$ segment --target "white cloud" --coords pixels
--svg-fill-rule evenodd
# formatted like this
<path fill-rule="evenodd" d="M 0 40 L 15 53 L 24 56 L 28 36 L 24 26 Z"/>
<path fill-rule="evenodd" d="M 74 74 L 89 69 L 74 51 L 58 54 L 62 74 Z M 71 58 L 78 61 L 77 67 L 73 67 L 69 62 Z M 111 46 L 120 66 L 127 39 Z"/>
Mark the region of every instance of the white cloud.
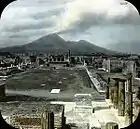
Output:
<path fill-rule="evenodd" d="M 140 40 L 138 36 L 132 36 L 135 32 L 139 32 L 138 27 L 137 27 L 140 22 L 138 13 L 134 7 L 129 3 L 126 5 L 120 5 L 120 0 L 87 0 L 89 1 L 81 0 L 29 0 L 19 0 L 7 6 L 2 15 L 2 18 L 0 22 L 0 37 L 2 42 L 8 44 L 8 40 L 10 46 L 10 40 L 12 40 L 14 44 L 26 43 L 37 38 L 38 37 L 49 34 L 49 33 L 58 32 L 66 38 L 72 40 L 77 39 L 81 39 L 85 38 L 97 44 L 107 44 L 113 41 L 114 36 L 116 40 L 120 41 L 127 40 L 127 38 L 123 38 L 128 34 L 128 30 L 130 35 L 129 40 L 136 38 Z M 120 36 L 119 32 L 123 32 Z M 135 28 L 134 32 L 131 30 Z M 112 35 L 113 39 L 109 36 Z"/>
<path fill-rule="evenodd" d="M 103 25 L 98 25 L 90 28 L 83 33 L 77 33 L 77 32 L 73 30 L 73 31 L 68 32 L 68 34 L 63 34 L 62 37 L 64 37 L 68 40 L 71 40 L 71 37 L 73 37 L 73 40 L 77 40 L 84 39 L 86 40 L 94 43 L 101 46 L 108 46 L 109 44 L 122 43 L 128 43 L 132 42 L 132 43 L 137 40 L 138 41 L 140 41 L 140 35 L 139 37 L 140 29 L 140 25 L 135 25 L 135 26 L 128 24 L 130 25 L 125 24 L 121 25 L 119 24 L 114 25 L 116 26 L 112 25 L 105 26 Z"/>

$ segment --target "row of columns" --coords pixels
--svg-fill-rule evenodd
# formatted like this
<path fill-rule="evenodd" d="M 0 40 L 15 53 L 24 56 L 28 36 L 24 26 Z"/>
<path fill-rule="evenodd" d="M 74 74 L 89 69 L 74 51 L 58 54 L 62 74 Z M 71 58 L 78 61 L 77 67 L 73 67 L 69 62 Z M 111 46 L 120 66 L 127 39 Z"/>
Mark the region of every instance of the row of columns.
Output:
<path fill-rule="evenodd" d="M 67 60 L 67 58 L 63 56 L 61 57 L 53 57 L 55 58 L 52 57 L 48 58 L 48 61 L 52 62 L 56 62 L 63 61 Z"/>
<path fill-rule="evenodd" d="M 133 97 L 132 90 L 132 77 L 130 77 L 126 79 L 118 78 L 111 78 L 115 80 L 115 84 L 114 85 L 110 85 L 110 82 L 108 82 L 108 86 L 106 88 L 106 99 L 110 99 L 114 106 L 114 108 L 118 109 L 118 116 L 126 116 L 127 121 L 128 119 L 129 126 L 133 121 L 133 111 L 132 113 L 133 109 L 132 109 L 133 104 L 132 95 Z M 128 82 L 128 85 L 126 85 L 126 82 Z M 126 91 L 126 88 L 128 88 L 128 91 Z"/>

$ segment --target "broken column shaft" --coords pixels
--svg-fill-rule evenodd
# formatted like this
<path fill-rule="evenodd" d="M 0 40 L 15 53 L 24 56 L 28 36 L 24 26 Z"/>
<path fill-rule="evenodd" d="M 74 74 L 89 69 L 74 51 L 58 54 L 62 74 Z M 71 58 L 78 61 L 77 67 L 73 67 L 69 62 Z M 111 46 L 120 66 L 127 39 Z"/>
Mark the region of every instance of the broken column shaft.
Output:
<path fill-rule="evenodd" d="M 115 108 L 118 108 L 118 97 L 119 93 L 118 95 L 119 91 L 119 81 L 117 80 L 115 80 L 114 91 L 113 103 Z"/>
<path fill-rule="evenodd" d="M 54 129 L 54 113 L 52 112 L 48 112 L 46 111 L 42 113 L 41 118 L 41 129 Z"/>
<path fill-rule="evenodd" d="M 128 90 L 126 94 L 126 104 L 127 102 L 126 109 L 126 117 L 128 120 L 128 124 L 132 124 L 133 120 L 133 99 L 132 86 L 132 78 L 131 76 L 128 80 L 128 85 L 127 86 Z"/>
<path fill-rule="evenodd" d="M 118 115 L 120 116 L 124 116 L 125 114 L 125 81 L 120 81 L 119 84 L 119 89 L 118 102 Z"/>
<path fill-rule="evenodd" d="M 114 87 L 111 85 L 110 84 L 109 91 L 109 98 L 113 104 L 113 99 L 114 91 Z"/>
<path fill-rule="evenodd" d="M 106 124 L 106 129 L 119 129 L 119 128 L 118 124 L 113 122 L 110 122 Z"/>
<path fill-rule="evenodd" d="M 109 99 L 109 84 L 107 84 L 106 89 L 106 99 Z"/>
<path fill-rule="evenodd" d="M 108 80 L 106 88 L 106 99 L 109 99 L 109 92 L 110 82 L 110 78 L 108 78 Z"/>
<path fill-rule="evenodd" d="M 114 104 L 118 109 L 118 115 L 120 116 L 124 116 L 125 114 L 125 84 L 126 78 L 120 77 L 114 77 L 113 79 L 116 81 L 115 86 L 116 84 L 115 88 L 116 86 L 115 93 L 115 99 L 117 100 L 114 100 Z"/>

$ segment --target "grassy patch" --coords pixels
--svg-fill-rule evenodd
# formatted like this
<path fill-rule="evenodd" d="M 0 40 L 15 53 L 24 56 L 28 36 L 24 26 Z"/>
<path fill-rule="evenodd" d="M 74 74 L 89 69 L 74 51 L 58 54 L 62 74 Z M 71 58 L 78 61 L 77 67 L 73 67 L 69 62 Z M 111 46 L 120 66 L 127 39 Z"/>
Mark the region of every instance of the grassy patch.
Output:
<path fill-rule="evenodd" d="M 54 88 L 60 88 L 62 92 L 63 91 L 70 90 L 72 89 L 78 91 L 79 91 L 85 88 L 85 87 L 90 88 L 91 82 L 85 70 L 78 70 L 62 69 L 58 69 L 54 71 L 52 70 L 34 70 L 27 73 L 22 74 L 15 77 L 9 78 L 7 81 L 7 88 L 10 89 L 24 90 L 31 89 L 42 89 L 49 90 L 49 91 Z M 46 84 L 44 86 L 40 85 L 42 84 Z"/>

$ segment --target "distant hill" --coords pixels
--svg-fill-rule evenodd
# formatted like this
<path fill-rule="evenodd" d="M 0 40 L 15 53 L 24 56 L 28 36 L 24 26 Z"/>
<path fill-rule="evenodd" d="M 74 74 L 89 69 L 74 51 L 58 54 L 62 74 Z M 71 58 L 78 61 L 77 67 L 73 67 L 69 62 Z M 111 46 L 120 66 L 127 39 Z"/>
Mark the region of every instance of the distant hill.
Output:
<path fill-rule="evenodd" d="M 43 52 L 48 53 L 52 52 L 55 53 L 62 52 L 60 53 L 68 52 L 68 49 L 70 49 L 73 54 L 88 54 L 97 53 L 112 54 L 116 53 L 116 52 L 100 47 L 93 44 L 84 40 L 81 40 L 77 42 L 75 41 L 66 41 L 62 38 L 56 34 L 49 34 L 51 35 L 44 36 L 30 43 L 23 45 L 18 46 L 14 46 L 3 48 L 0 49 L 0 51 L 11 52 L 24 52 L 22 53 L 31 52 Z"/>

